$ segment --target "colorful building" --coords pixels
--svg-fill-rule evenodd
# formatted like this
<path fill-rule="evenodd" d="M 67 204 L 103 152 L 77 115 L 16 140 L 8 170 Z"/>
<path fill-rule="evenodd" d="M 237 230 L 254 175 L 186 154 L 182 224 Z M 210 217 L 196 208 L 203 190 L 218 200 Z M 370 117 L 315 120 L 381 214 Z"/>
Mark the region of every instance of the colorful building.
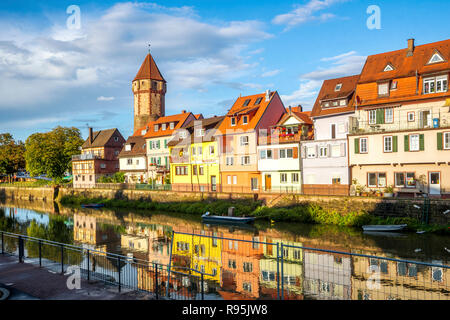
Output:
<path fill-rule="evenodd" d="M 409 39 L 407 48 L 391 52 L 369 56 L 359 79 L 356 92 L 360 102 L 351 126 L 351 134 L 349 138 L 350 163 L 352 178 L 358 184 L 370 190 L 383 192 L 386 187 L 392 186 L 397 194 L 418 194 L 423 193 L 438 197 L 450 197 L 450 119 L 448 82 L 450 66 L 450 40 L 427 44 L 416 47 L 413 39 Z"/>
<path fill-rule="evenodd" d="M 301 193 L 301 161 L 299 153 L 300 145 L 300 140 L 313 140 L 313 128 L 312 121 L 309 117 L 310 112 L 302 112 L 302 106 L 294 108 L 290 107 L 277 124 L 270 128 L 267 136 L 259 135 L 258 152 L 258 169 L 261 173 L 262 190 L 268 192 L 282 192 Z"/>
<path fill-rule="evenodd" d="M 348 163 L 347 136 L 349 132 L 349 127 L 350 117 L 354 115 L 355 109 L 355 90 L 359 76 L 353 76 L 324 81 L 321 89 L 311 113 L 314 125 L 314 141 L 302 141 L 301 145 L 303 193 L 308 194 L 331 195 L 349 195 L 350 177 Z"/>
<path fill-rule="evenodd" d="M 73 187 L 76 188 L 90 188 L 94 187 L 100 177 L 105 176 L 110 176 L 119 171 L 119 163 L 118 156 L 125 142 L 125 140 L 118 129 L 110 129 L 93 132 L 92 128 L 89 128 L 89 136 L 82 146 L 82 153 L 72 157 Z"/>
<path fill-rule="evenodd" d="M 215 135 L 224 117 L 211 117 L 213 118 L 203 119 L 192 121 L 182 129 L 178 130 L 169 144 L 171 165 L 170 178 L 172 186 L 172 190 L 179 191 L 186 191 L 215 192 L 221 190 L 221 178 L 219 168 L 219 147 Z"/>
<path fill-rule="evenodd" d="M 127 140 L 122 150 L 119 155 L 120 171 L 125 173 L 125 183 L 148 183 L 148 173 L 146 141 L 142 136 L 130 136 Z"/>
<path fill-rule="evenodd" d="M 219 139 L 220 149 L 220 166 L 222 186 L 222 191 L 227 192 L 256 192 L 261 191 L 261 176 L 258 170 L 258 162 L 257 145 L 260 134 L 266 135 L 271 126 L 277 123 L 281 117 L 286 112 L 282 102 L 277 92 L 266 91 L 266 93 L 251 96 L 241 97 L 237 99 L 221 124 L 216 135 Z"/>

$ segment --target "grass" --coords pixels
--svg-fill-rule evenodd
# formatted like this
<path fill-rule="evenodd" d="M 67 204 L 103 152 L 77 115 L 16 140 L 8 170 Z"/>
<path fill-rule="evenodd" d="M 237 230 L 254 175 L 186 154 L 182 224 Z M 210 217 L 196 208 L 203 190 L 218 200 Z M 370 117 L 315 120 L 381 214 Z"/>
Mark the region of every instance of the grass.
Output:
<path fill-rule="evenodd" d="M 223 200 L 213 201 L 187 202 L 175 202 L 169 203 L 138 201 L 133 201 L 113 199 L 93 199 L 71 196 L 65 196 L 60 199 L 60 204 L 65 205 L 78 206 L 82 204 L 91 203 L 99 203 L 104 205 L 109 208 L 122 208 L 155 211 L 181 213 L 191 215 L 200 215 L 208 211 L 212 214 L 221 215 L 226 215 L 229 207 L 235 207 L 235 216 L 251 216 L 255 217 L 259 220 L 263 220 L 279 222 L 291 222 L 324 225 L 333 225 L 343 227 L 360 227 L 367 225 L 407 224 L 410 231 L 424 230 L 422 231 L 444 234 L 450 234 L 449 229 L 449 225 L 444 226 L 440 225 L 427 225 L 423 224 L 417 219 L 405 217 L 387 218 L 376 217 L 365 211 L 344 213 L 331 210 L 327 210 L 313 203 L 308 203 L 303 205 L 281 208 L 271 208 L 264 206 L 261 201 L 241 200 L 227 201 Z"/>

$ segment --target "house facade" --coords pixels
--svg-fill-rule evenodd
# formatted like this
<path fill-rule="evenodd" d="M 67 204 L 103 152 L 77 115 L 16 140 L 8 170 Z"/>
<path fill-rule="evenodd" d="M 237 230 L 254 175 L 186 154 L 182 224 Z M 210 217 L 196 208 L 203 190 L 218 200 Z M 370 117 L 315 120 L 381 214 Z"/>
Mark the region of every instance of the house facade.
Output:
<path fill-rule="evenodd" d="M 425 194 L 436 197 L 450 197 L 450 109 L 448 83 L 450 64 L 450 40 L 418 46 L 410 38 L 407 48 L 401 50 L 369 56 L 360 78 L 356 91 L 360 104 L 351 125 L 351 134 L 349 138 L 350 163 L 352 178 L 355 183 L 369 190 L 383 192 L 386 187 L 393 187 L 395 193 L 412 195 Z"/>
<path fill-rule="evenodd" d="M 266 135 L 271 126 L 277 123 L 281 117 L 286 112 L 282 102 L 277 92 L 266 91 L 266 93 L 238 98 L 229 111 L 219 127 L 217 135 L 220 147 L 220 166 L 222 186 L 222 192 L 257 192 L 261 191 L 261 176 L 258 170 L 258 160 L 257 147 L 260 134 Z"/>
<path fill-rule="evenodd" d="M 257 149 L 258 151 L 258 169 L 261 173 L 262 190 L 266 192 L 282 192 L 301 193 L 301 161 L 299 152 L 300 148 L 300 140 L 313 140 L 313 128 L 312 121 L 309 117 L 310 112 L 302 112 L 301 106 L 294 108 L 289 108 L 276 125 L 270 128 L 267 136 L 260 135 Z"/>
<path fill-rule="evenodd" d="M 176 132 L 173 139 L 169 142 L 170 156 L 170 178 L 172 186 L 172 190 L 181 191 L 189 191 L 214 192 L 221 191 L 221 181 L 219 161 L 219 146 L 216 139 L 215 134 L 224 117 L 211 117 L 213 118 L 203 119 L 192 121 L 186 126 Z"/>
<path fill-rule="evenodd" d="M 347 136 L 349 132 L 349 122 L 355 111 L 355 91 L 359 75 L 346 77 L 324 81 L 321 89 L 311 113 L 314 127 L 314 140 L 301 142 L 302 171 L 303 191 L 304 194 L 332 195 L 349 195 L 350 176 L 348 164 Z"/>
<path fill-rule="evenodd" d="M 94 187 L 99 178 L 103 176 L 110 176 L 119 171 L 119 163 L 118 156 L 125 142 L 125 140 L 118 129 L 111 129 L 98 131 L 94 132 L 91 127 L 89 130 L 89 136 L 82 146 L 82 153 L 72 157 L 73 187 L 76 188 L 90 188 Z"/>
<path fill-rule="evenodd" d="M 148 183 L 148 172 L 146 141 L 142 136 L 132 136 L 127 139 L 122 150 L 119 155 L 120 171 L 125 173 L 125 183 Z"/>

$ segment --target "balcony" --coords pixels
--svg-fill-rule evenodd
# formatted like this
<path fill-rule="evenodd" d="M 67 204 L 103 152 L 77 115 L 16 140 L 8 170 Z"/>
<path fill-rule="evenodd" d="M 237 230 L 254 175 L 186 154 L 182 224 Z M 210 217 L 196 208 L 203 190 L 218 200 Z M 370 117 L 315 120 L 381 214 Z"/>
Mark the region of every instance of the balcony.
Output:
<path fill-rule="evenodd" d="M 285 133 L 277 134 L 277 133 L 270 136 L 260 136 L 258 139 L 258 144 L 261 145 L 272 145 L 279 144 L 294 143 L 298 143 L 301 141 L 312 140 L 312 136 L 304 134 L 298 133 L 293 133 L 289 134 Z"/>
<path fill-rule="evenodd" d="M 87 153 L 85 154 L 76 155 L 72 156 L 72 161 L 90 160 L 100 160 L 104 158 L 102 156 L 91 153 Z"/>

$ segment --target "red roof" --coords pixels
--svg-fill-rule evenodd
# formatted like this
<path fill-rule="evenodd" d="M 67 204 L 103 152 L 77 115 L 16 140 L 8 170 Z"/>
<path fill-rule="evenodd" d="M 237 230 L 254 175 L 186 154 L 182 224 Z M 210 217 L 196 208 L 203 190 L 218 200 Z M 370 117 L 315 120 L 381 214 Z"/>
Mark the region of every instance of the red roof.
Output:
<path fill-rule="evenodd" d="M 354 94 L 357 84 L 360 75 L 355 75 L 346 77 L 328 80 L 324 81 L 321 89 L 317 98 L 310 116 L 314 118 L 315 117 L 336 114 L 344 113 L 354 111 L 353 103 L 354 101 Z M 327 108 L 322 108 L 322 101 L 345 99 L 345 97 L 349 99 L 347 106 L 343 107 Z M 336 91 L 336 88 L 340 83 L 342 86 L 339 91 Z"/>
<path fill-rule="evenodd" d="M 153 58 L 150 53 L 146 56 L 146 57 L 133 81 L 138 80 L 143 80 L 150 79 L 154 80 L 165 81 L 160 72 Z"/>
<path fill-rule="evenodd" d="M 142 135 L 146 138 L 153 138 L 166 136 L 170 136 L 176 130 L 187 124 L 192 120 L 195 120 L 195 116 L 190 112 L 184 112 L 184 113 L 162 117 L 158 118 L 156 121 L 152 121 L 148 122 L 146 126 L 138 129 L 132 136 L 138 136 Z M 174 128 L 170 130 L 170 123 L 174 123 Z M 154 131 L 155 125 L 158 125 L 158 131 Z M 165 130 L 162 129 L 162 124 L 166 124 Z"/>

